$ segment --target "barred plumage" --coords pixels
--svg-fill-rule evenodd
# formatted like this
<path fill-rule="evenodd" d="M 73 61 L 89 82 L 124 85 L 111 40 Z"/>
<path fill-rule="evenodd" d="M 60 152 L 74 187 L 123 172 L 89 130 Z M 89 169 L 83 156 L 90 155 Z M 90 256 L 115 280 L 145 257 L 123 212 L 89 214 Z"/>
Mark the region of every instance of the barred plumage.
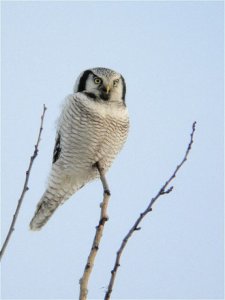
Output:
<path fill-rule="evenodd" d="M 129 125 L 128 113 L 125 103 L 125 98 L 126 88 L 124 79 L 120 74 L 108 69 L 102 68 L 96 68 L 83 72 L 76 82 L 74 93 L 70 95 L 66 98 L 64 106 L 58 122 L 56 138 L 56 142 L 53 155 L 53 162 L 47 189 L 46 190 L 37 206 L 36 211 L 30 225 L 31 230 L 39 230 L 46 223 L 58 206 L 64 202 L 79 189 L 88 182 L 100 176 L 95 165 L 98 161 L 105 173 L 109 169 L 115 157 L 121 149 L 127 137 Z"/>

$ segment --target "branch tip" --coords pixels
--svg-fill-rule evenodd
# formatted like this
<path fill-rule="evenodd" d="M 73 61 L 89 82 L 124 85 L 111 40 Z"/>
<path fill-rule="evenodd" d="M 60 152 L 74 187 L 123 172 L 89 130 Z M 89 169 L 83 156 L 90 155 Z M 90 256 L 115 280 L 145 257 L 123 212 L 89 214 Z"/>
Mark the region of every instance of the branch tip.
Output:
<path fill-rule="evenodd" d="M 44 103 L 43 108 L 43 112 L 41 116 L 41 123 L 39 129 L 38 137 L 37 140 L 33 154 L 30 158 L 29 166 L 27 170 L 26 171 L 26 175 L 23 188 L 14 214 L 5 240 L 1 249 L 0 254 L 0 260 L 1 260 L 4 254 L 12 234 L 15 229 L 15 224 L 17 220 L 18 215 L 23 201 L 25 193 L 29 190 L 28 183 L 33 163 L 38 154 L 38 147 L 40 143 L 42 130 L 43 128 L 43 124 L 44 120 L 45 112 L 47 108 Z"/>
<path fill-rule="evenodd" d="M 168 194 L 172 191 L 174 187 L 172 185 L 168 188 L 167 188 L 175 177 L 179 170 L 185 162 L 186 161 L 191 150 L 192 145 L 194 141 L 193 139 L 196 128 L 196 121 L 194 121 L 192 125 L 192 131 L 190 136 L 190 140 L 185 153 L 183 160 L 178 165 L 173 173 L 160 189 L 156 196 L 152 198 L 149 204 L 145 210 L 144 212 L 140 213 L 139 217 L 137 219 L 134 224 L 124 238 L 119 249 L 116 254 L 116 259 L 115 261 L 113 270 L 111 271 L 111 275 L 107 290 L 105 294 L 104 300 L 109 300 L 112 292 L 118 268 L 120 265 L 120 259 L 122 255 L 122 253 L 128 241 L 134 232 L 135 231 L 140 229 L 142 227 L 138 227 L 138 226 L 142 220 L 148 213 L 152 211 L 152 207 L 155 202 L 161 195 Z"/>

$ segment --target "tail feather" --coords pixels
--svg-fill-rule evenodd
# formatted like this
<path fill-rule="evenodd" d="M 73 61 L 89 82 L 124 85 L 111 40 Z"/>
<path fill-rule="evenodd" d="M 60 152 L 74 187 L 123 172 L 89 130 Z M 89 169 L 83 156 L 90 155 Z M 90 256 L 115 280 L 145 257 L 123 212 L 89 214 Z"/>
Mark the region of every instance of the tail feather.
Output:
<path fill-rule="evenodd" d="M 30 229 L 34 231 L 37 231 L 41 229 L 48 221 L 59 206 L 59 205 L 64 203 L 69 197 L 77 191 L 77 186 L 70 187 L 67 191 L 63 190 L 62 188 L 58 190 L 53 190 L 51 186 L 49 186 L 49 187 L 45 192 L 41 199 L 37 205 L 37 207 L 33 217 L 30 223 Z"/>
<path fill-rule="evenodd" d="M 34 231 L 38 231 L 45 225 L 52 215 L 56 210 L 60 204 L 62 204 L 69 198 L 87 182 L 94 178 L 86 176 L 85 172 L 82 178 L 82 174 L 79 174 L 79 178 L 67 176 L 63 176 L 60 173 L 60 177 L 53 176 L 54 174 L 50 177 L 47 190 L 45 192 L 37 205 L 37 207 L 33 217 L 30 223 L 30 229 Z"/>
<path fill-rule="evenodd" d="M 37 231 L 41 229 L 47 222 L 56 210 L 60 204 L 64 203 L 75 191 L 68 193 L 64 192 L 66 193 L 57 194 L 53 195 L 49 190 L 46 190 L 41 199 L 37 205 L 37 207 L 33 217 L 30 223 L 30 229 L 34 231 Z"/>

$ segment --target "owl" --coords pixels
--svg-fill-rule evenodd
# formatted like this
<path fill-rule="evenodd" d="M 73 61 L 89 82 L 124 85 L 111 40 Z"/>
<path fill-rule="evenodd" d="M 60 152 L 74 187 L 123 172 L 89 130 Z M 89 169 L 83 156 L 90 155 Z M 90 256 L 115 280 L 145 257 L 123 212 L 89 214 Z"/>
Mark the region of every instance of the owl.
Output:
<path fill-rule="evenodd" d="M 30 225 L 30 230 L 40 230 L 46 223 L 61 203 L 62 204 L 84 185 L 93 180 L 99 178 L 98 164 L 104 174 L 108 171 L 114 159 L 123 146 L 127 138 L 129 126 L 129 118 L 125 100 L 126 90 L 126 86 L 125 81 L 122 75 L 110 69 L 104 68 L 94 68 L 83 71 L 76 81 L 74 88 L 73 93 L 66 97 L 62 110 L 57 123 L 55 144 L 51 169 L 46 190 L 43 195 L 38 204 Z"/>

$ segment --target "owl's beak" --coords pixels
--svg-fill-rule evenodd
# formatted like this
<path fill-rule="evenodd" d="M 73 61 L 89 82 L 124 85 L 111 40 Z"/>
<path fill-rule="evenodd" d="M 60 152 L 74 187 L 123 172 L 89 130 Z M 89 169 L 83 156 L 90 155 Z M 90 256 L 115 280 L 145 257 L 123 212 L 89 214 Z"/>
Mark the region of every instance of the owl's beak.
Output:
<path fill-rule="evenodd" d="M 106 86 L 102 86 L 101 91 L 101 98 L 106 101 L 109 100 L 110 96 L 110 86 L 108 85 Z"/>
<path fill-rule="evenodd" d="M 110 90 L 110 86 L 108 84 L 106 88 L 106 93 L 109 94 Z"/>

